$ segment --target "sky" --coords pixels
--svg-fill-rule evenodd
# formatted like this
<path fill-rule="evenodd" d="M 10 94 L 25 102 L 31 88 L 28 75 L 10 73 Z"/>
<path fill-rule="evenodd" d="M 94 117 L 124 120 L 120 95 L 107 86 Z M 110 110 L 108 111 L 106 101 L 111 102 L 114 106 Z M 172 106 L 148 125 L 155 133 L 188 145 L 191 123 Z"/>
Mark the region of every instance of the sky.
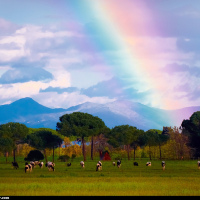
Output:
<path fill-rule="evenodd" d="M 0 105 L 8 104 L 25 97 L 30 97 L 42 105 L 52 108 L 68 108 L 86 102 L 101 103 L 103 104 L 120 100 L 138 102 L 148 106 L 169 110 L 192 106 L 200 106 L 200 0 L 194 0 L 93 0 L 0 0 Z"/>

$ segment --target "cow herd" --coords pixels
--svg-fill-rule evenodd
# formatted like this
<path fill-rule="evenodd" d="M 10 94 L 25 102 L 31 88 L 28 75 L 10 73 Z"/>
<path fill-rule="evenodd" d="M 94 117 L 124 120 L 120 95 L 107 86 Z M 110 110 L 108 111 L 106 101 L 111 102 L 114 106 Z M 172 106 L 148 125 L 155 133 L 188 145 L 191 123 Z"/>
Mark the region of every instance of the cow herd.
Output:
<path fill-rule="evenodd" d="M 27 161 L 25 164 L 25 174 L 27 171 L 31 172 L 33 168 L 35 168 L 37 164 L 40 168 L 43 168 L 43 162 L 37 161 L 30 161 L 29 165 Z"/>
<path fill-rule="evenodd" d="M 27 171 L 31 172 L 37 165 L 41 168 L 43 168 L 44 163 L 39 161 L 30 161 L 30 163 L 26 162 L 25 165 L 25 174 Z M 55 163 L 48 161 L 45 165 L 48 169 L 50 171 L 55 171 Z M 99 161 L 98 162 L 96 165 L 96 171 L 101 171 L 102 169 L 102 163 L 103 162 Z M 20 168 L 19 167 L 18 163 L 16 162 L 12 162 L 12 166 L 16 169 Z M 165 170 L 165 161 L 162 161 L 161 164 L 163 170 Z M 82 161 L 81 160 L 80 165 L 83 169 L 85 166 L 85 165 L 84 161 Z M 120 168 L 121 164 L 121 160 L 118 160 L 117 162 L 117 167 Z M 150 167 L 151 166 L 151 162 L 148 162 L 147 161 L 146 166 Z M 200 169 L 200 161 L 197 162 L 198 169 Z M 134 162 L 133 165 L 135 166 L 139 166 L 137 162 Z M 71 163 L 67 163 L 67 166 L 70 167 L 71 165 Z M 115 162 L 112 162 L 112 165 L 115 166 L 116 164 Z"/>

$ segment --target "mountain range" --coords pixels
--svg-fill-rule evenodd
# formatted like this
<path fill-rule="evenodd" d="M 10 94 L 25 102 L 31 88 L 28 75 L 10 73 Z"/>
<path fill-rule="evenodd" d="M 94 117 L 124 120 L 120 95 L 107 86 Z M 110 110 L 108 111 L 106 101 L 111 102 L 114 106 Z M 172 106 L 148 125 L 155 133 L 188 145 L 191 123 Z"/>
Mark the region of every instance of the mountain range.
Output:
<path fill-rule="evenodd" d="M 56 129 L 56 123 L 59 122 L 59 117 L 65 114 L 69 114 L 73 112 L 83 112 L 88 113 L 101 118 L 104 122 L 109 128 L 113 128 L 115 126 L 128 124 L 129 125 L 137 127 L 139 129 L 147 130 L 152 129 L 158 129 L 162 130 L 164 126 L 180 126 L 184 118 L 185 119 L 189 119 L 192 114 L 197 111 L 200 111 L 200 106 L 192 107 L 188 107 L 180 109 L 174 110 L 166 110 L 150 107 L 139 103 L 128 101 L 117 101 L 109 103 L 104 104 L 100 104 L 88 102 L 65 109 L 61 108 L 56 108 L 54 109 L 46 107 L 38 103 L 31 98 L 27 97 L 18 100 L 10 104 L 2 105 L 0 107 L 0 125 L 9 122 L 17 122 L 25 124 L 27 127 L 36 128 L 44 127 L 49 128 Z"/>

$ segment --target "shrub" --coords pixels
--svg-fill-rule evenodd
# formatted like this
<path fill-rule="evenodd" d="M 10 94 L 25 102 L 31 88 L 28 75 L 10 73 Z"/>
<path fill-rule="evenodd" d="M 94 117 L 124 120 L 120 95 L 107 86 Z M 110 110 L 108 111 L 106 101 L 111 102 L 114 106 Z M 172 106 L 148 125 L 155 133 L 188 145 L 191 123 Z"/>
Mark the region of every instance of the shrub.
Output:
<path fill-rule="evenodd" d="M 70 157 L 67 155 L 61 155 L 63 156 L 59 156 L 58 160 L 62 162 L 64 162 L 68 161 Z"/>
<path fill-rule="evenodd" d="M 71 159 L 73 160 L 76 156 L 76 154 L 72 154 Z"/>
<path fill-rule="evenodd" d="M 44 155 L 38 150 L 31 150 L 27 156 L 27 157 L 23 159 L 26 161 L 36 161 L 43 160 L 44 159 Z"/>

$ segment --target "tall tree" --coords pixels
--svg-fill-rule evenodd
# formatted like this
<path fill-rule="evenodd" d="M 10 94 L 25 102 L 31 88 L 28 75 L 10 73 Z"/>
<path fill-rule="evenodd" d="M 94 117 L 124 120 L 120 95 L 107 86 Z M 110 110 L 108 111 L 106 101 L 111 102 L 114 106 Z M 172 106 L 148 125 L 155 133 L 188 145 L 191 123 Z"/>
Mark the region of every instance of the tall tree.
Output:
<path fill-rule="evenodd" d="M 142 146 L 145 145 L 145 138 L 144 140 L 145 134 L 144 136 L 145 132 L 143 130 L 137 129 L 135 126 L 134 128 L 134 132 L 131 144 L 131 147 L 133 147 L 134 153 L 134 159 L 135 161 L 136 148 L 137 150 L 138 146 Z"/>
<path fill-rule="evenodd" d="M 167 132 L 169 138 L 167 141 L 166 145 L 164 145 L 165 152 L 165 156 L 171 159 L 177 159 L 190 158 L 191 152 L 191 148 L 188 147 L 188 136 L 184 134 L 183 135 L 178 127 L 165 127 L 165 131 L 167 129 L 169 130 L 164 132 Z"/>
<path fill-rule="evenodd" d="M 99 118 L 94 116 L 87 113 L 78 112 L 74 112 L 74 113 L 64 115 L 59 118 L 60 122 L 57 123 L 56 130 L 61 134 L 68 137 L 72 136 L 76 136 L 81 138 L 84 161 L 86 161 L 85 143 L 85 139 L 84 138 L 86 137 L 98 135 L 103 131 L 106 127 L 103 121 Z M 91 142 L 92 144 L 91 151 L 91 157 L 93 160 L 93 142 Z"/>
<path fill-rule="evenodd" d="M 54 148 L 56 148 L 60 146 L 62 142 L 62 140 L 59 136 L 55 135 L 53 135 L 51 131 L 44 130 L 41 130 L 37 131 L 28 135 L 27 136 L 26 140 L 29 145 L 39 150 L 43 150 L 45 156 L 46 164 L 47 162 L 46 148 L 51 149 L 53 149 L 53 163 L 54 161 Z"/>
<path fill-rule="evenodd" d="M 110 144 L 114 147 L 120 147 L 122 145 L 126 145 L 127 154 L 128 158 L 129 161 L 130 159 L 130 145 L 136 146 L 135 147 L 136 150 L 136 147 L 137 133 L 139 133 L 139 130 L 135 127 L 128 125 L 119 125 L 121 126 L 116 126 L 112 129 L 111 129 L 110 133 L 106 134 L 106 137 L 109 139 L 108 142 Z"/>
<path fill-rule="evenodd" d="M 0 151 L 5 154 L 6 159 L 6 163 L 7 163 L 7 159 L 8 151 L 9 153 L 12 149 L 13 151 L 14 145 L 13 140 L 11 138 L 5 137 L 1 137 L 0 140 Z"/>
<path fill-rule="evenodd" d="M 169 134 L 164 131 L 161 132 L 159 129 L 158 131 L 157 134 L 158 132 L 157 139 L 157 145 L 159 146 L 160 156 L 160 161 L 162 158 L 162 154 L 161 147 L 168 141 L 170 136 L 169 135 Z"/>
<path fill-rule="evenodd" d="M 0 125 L 0 137 L 5 137 L 10 138 L 13 142 L 13 159 L 15 163 L 16 157 L 15 159 L 15 154 L 17 147 L 18 144 L 23 143 L 24 143 L 24 139 L 25 139 L 27 135 L 29 130 L 28 129 L 26 126 L 26 125 L 15 122 L 11 122 L 4 124 Z"/>
<path fill-rule="evenodd" d="M 183 134 L 188 136 L 189 138 L 189 143 L 190 147 L 194 150 L 194 156 L 196 157 L 200 157 L 200 111 L 196 111 L 198 112 L 194 112 L 189 119 L 185 120 L 183 120 L 180 129 L 181 127 L 182 131 Z"/>
<path fill-rule="evenodd" d="M 151 150 L 152 145 L 153 146 L 157 146 L 158 144 L 158 136 L 159 132 L 161 135 L 161 131 L 156 129 L 148 129 L 150 130 L 146 131 L 145 137 L 146 135 L 146 144 L 149 148 L 149 157 L 151 161 L 151 152 L 152 154 Z"/>

